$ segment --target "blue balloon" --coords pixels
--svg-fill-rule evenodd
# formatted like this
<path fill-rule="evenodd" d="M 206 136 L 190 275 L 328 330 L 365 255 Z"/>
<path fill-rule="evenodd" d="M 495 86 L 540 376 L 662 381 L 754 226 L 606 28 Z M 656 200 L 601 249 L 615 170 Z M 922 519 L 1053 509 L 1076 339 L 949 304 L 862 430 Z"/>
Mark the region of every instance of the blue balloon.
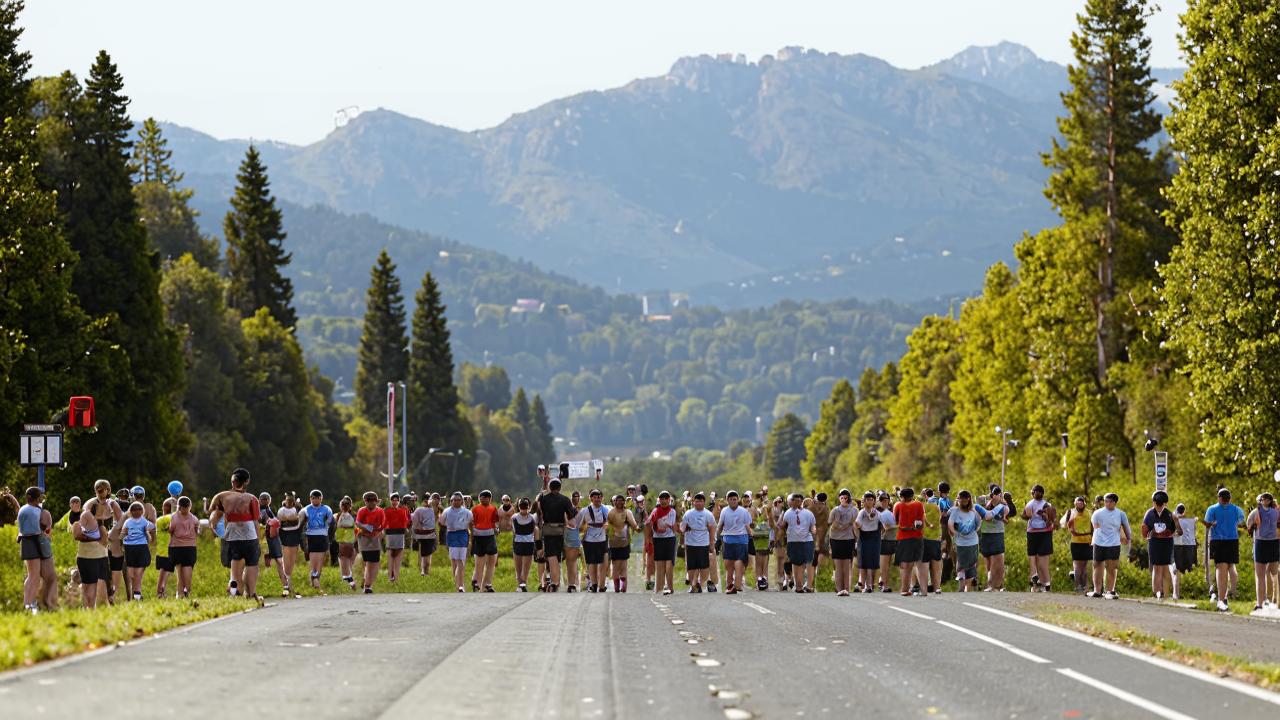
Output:
<path fill-rule="evenodd" d="M 168 483 L 167 489 L 170 495 L 175 498 L 181 495 L 183 488 L 183 484 L 179 481 L 175 480 Z"/>

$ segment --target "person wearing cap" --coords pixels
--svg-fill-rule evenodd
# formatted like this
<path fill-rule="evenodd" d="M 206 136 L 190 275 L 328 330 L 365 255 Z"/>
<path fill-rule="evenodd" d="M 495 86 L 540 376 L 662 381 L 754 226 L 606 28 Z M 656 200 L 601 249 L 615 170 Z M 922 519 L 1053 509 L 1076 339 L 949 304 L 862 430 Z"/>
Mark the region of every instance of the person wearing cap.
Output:
<path fill-rule="evenodd" d="M 429 498 L 411 512 L 411 520 L 414 548 L 419 554 L 419 563 L 420 575 L 425 577 L 430 573 L 432 557 L 437 548 L 437 515 L 439 503 L 439 496 L 433 492 Z"/>
<path fill-rule="evenodd" d="M 363 563 L 363 594 L 372 594 L 374 584 L 380 570 L 381 560 L 382 539 L 385 529 L 385 513 L 379 505 L 379 498 L 376 492 L 370 491 L 363 495 L 364 505 L 356 512 L 356 531 L 357 547 Z"/>
<path fill-rule="evenodd" d="M 606 592 L 604 565 L 608 548 L 607 529 L 609 509 L 602 504 L 603 492 L 600 488 L 592 488 L 589 493 L 589 504 L 580 510 L 576 518 L 577 524 L 582 530 L 582 543 L 587 575 L 586 593 Z"/>
<path fill-rule="evenodd" d="M 706 497 L 703 493 L 699 492 L 692 496 L 693 507 L 684 513 L 679 522 L 679 530 L 685 546 L 686 565 L 690 575 L 690 593 L 702 593 L 704 587 L 708 582 L 712 548 L 715 542 L 716 522 L 714 515 L 705 509 Z"/>
<path fill-rule="evenodd" d="M 143 517 L 153 524 L 156 522 L 158 516 L 154 505 L 146 501 L 146 493 L 144 488 L 140 485 L 136 485 L 131 488 L 130 493 L 132 497 L 132 501 L 142 503 L 144 510 Z"/>
<path fill-rule="evenodd" d="M 1253 547 L 1256 601 L 1254 611 L 1275 605 L 1271 598 L 1276 589 L 1273 575 L 1278 561 L 1280 561 L 1280 539 L 1277 539 L 1277 527 L 1280 522 L 1280 513 L 1277 509 L 1273 495 L 1269 491 L 1258 495 L 1258 505 L 1248 516 L 1246 526 L 1253 537 Z"/>
<path fill-rule="evenodd" d="M 475 559 L 471 585 L 473 592 L 479 592 L 482 586 L 485 592 L 495 592 L 492 583 L 497 561 L 498 508 L 492 504 L 492 493 L 486 489 L 480 492 L 478 504 L 471 509 L 472 515 L 471 533 L 472 537 L 472 551 Z"/>
<path fill-rule="evenodd" d="M 52 544 L 49 534 L 53 524 L 51 514 L 41 506 L 45 494 L 36 486 L 26 488 L 25 503 L 17 513 L 18 542 L 20 546 L 20 556 L 26 568 L 26 575 L 23 585 L 23 595 L 24 609 L 33 614 L 39 613 L 42 604 L 46 609 L 56 609 L 57 583 Z"/>
<path fill-rule="evenodd" d="M 727 506 L 721 510 L 717 523 L 717 535 L 723 539 L 722 552 L 725 570 L 725 594 L 737 594 L 745 587 L 745 566 L 751 541 L 751 512 L 745 507 L 741 505 L 738 493 L 731 489 L 726 496 Z"/>
<path fill-rule="evenodd" d="M 445 539 L 451 564 L 453 580 L 458 593 L 465 592 L 464 586 L 467 552 L 470 540 L 470 530 L 472 523 L 472 511 L 464 507 L 464 498 L 461 492 L 454 492 L 450 499 L 450 506 L 441 513 L 440 525 L 445 528 Z"/>
<path fill-rule="evenodd" d="M 1090 519 L 1091 511 L 1087 509 L 1087 502 L 1085 496 L 1077 496 L 1074 500 L 1073 505 L 1062 518 L 1061 527 L 1069 534 L 1072 565 L 1071 577 L 1075 592 L 1082 593 L 1086 592 L 1089 575 L 1089 563 L 1092 558 L 1092 528 Z"/>
<path fill-rule="evenodd" d="M 1182 531 L 1167 505 L 1169 498 L 1165 491 L 1155 491 L 1152 496 L 1152 507 L 1147 510 L 1142 521 L 1141 532 L 1148 543 L 1148 549 L 1152 588 L 1155 599 L 1163 599 L 1173 589 L 1170 568 L 1173 563 L 1173 538 Z"/>
<path fill-rule="evenodd" d="M 331 508 L 323 502 L 323 492 L 314 488 L 309 495 L 309 504 L 301 510 L 307 541 L 307 557 L 309 562 L 311 587 L 316 590 L 320 590 L 320 577 L 328 551 L 329 527 L 334 521 L 334 514 Z"/>
<path fill-rule="evenodd" d="M 1244 525 L 1246 518 L 1242 509 L 1231 502 L 1231 493 L 1226 487 L 1218 490 L 1218 502 L 1207 509 L 1202 522 L 1208 529 L 1210 555 L 1215 567 L 1217 593 L 1210 596 L 1217 601 L 1217 608 L 1221 611 L 1230 611 L 1226 600 L 1234 596 L 1238 578 L 1236 565 L 1239 561 L 1239 539 L 1238 528 Z"/>

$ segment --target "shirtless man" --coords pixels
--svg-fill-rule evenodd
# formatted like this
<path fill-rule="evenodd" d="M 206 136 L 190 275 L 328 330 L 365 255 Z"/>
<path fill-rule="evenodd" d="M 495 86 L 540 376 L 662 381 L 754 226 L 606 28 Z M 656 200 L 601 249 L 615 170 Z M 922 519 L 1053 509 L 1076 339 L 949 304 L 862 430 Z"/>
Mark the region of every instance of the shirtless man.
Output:
<path fill-rule="evenodd" d="M 83 510 L 91 513 L 95 520 L 95 524 L 100 533 L 108 534 L 112 528 L 123 522 L 123 512 L 113 497 L 110 482 L 104 479 L 99 479 L 94 484 L 95 497 L 84 504 Z M 107 572 L 100 576 L 97 583 L 97 599 L 105 598 L 109 604 L 114 604 L 116 589 L 119 585 L 119 578 L 123 571 L 123 557 L 121 556 L 118 570 L 111 567 L 109 554 L 103 554 L 109 559 Z M 96 550 L 90 549 L 90 556 L 98 555 Z"/>
<path fill-rule="evenodd" d="M 210 527 L 216 527 L 219 521 L 225 519 L 225 530 L 222 542 L 228 543 L 228 551 L 231 562 L 231 580 L 229 584 L 229 594 L 258 598 L 256 594 L 260 554 L 258 518 L 260 513 L 260 505 L 257 497 L 246 491 L 250 481 L 249 471 L 238 467 L 231 475 L 231 488 L 218 493 L 210 502 Z"/>

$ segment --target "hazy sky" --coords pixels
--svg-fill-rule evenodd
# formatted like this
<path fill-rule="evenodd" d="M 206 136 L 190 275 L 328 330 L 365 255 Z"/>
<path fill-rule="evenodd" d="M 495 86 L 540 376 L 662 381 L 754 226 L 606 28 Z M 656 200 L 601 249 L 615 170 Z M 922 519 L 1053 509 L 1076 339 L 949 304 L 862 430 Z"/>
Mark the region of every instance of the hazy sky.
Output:
<path fill-rule="evenodd" d="M 1039 56 L 1066 63 L 1070 56 L 1068 40 L 1083 0 L 643 0 L 461 0 L 441 1 L 224 0 L 26 0 L 24 46 L 34 54 L 34 72 L 48 75 L 70 68 L 82 77 L 98 49 L 108 49 L 124 74 L 135 120 L 150 115 L 219 136 L 311 142 L 331 131 L 339 107 L 387 108 L 438 123 L 467 130 L 494 126 L 513 114 L 562 96 L 621 85 L 637 77 L 662 75 L 680 56 L 734 51 L 754 60 L 787 45 L 878 56 L 900 67 L 915 68 L 945 58 L 968 46 L 1010 40 L 1030 46 Z M 1150 25 L 1154 65 L 1182 65 L 1176 41 L 1177 15 L 1185 9 L 1185 0 L 1165 0 Z"/>

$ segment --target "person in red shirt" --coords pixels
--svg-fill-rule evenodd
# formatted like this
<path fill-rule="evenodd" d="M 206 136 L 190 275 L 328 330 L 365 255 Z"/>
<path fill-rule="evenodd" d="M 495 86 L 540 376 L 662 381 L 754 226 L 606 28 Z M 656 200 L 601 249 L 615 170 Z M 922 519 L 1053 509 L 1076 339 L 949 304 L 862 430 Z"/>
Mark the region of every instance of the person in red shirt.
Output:
<path fill-rule="evenodd" d="M 910 586 L 916 564 L 921 561 L 923 554 L 923 534 L 922 529 L 925 519 L 924 507 L 922 503 L 914 499 L 914 489 L 906 486 L 899 491 L 900 501 L 893 506 L 894 519 L 898 527 L 895 563 L 899 565 L 901 572 L 901 596 L 912 596 Z"/>
<path fill-rule="evenodd" d="M 378 495 L 370 490 L 363 497 L 366 506 L 360 508 L 356 516 L 357 549 L 360 551 L 363 563 L 363 593 L 372 594 L 372 588 L 379 571 L 381 555 L 381 539 L 385 529 L 385 512 L 379 505 Z"/>
<path fill-rule="evenodd" d="M 473 553 L 475 560 L 472 582 L 472 591 L 477 593 L 482 584 L 485 592 L 495 592 L 492 584 L 497 562 L 497 536 L 499 517 L 498 508 L 492 504 L 492 496 L 490 490 L 483 490 L 479 496 L 479 504 L 471 508 L 472 516 L 471 530 L 473 543 Z"/>
<path fill-rule="evenodd" d="M 383 509 L 385 521 L 386 545 L 388 556 L 388 572 L 389 580 L 393 583 L 397 582 L 404 552 L 406 532 L 410 524 L 410 511 L 401 504 L 401 499 L 398 493 L 391 493 L 390 498 L 390 507 Z"/>

